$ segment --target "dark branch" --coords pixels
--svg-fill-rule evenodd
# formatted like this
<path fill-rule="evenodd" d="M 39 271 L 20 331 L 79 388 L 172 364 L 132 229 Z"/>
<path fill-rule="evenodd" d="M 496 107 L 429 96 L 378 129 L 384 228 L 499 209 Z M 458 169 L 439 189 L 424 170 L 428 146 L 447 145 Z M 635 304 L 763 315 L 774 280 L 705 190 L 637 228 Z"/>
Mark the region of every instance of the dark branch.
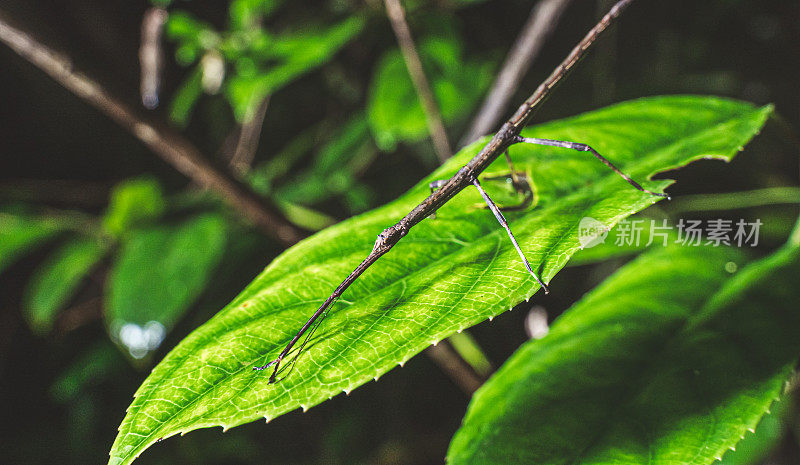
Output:
<path fill-rule="evenodd" d="M 50 48 L 37 41 L 28 34 L 12 26 L 4 14 L 0 13 L 0 40 L 22 57 L 42 70 L 63 86 L 125 128 L 155 153 L 189 178 L 215 191 L 246 218 L 253 222 L 261 231 L 287 245 L 292 245 L 307 235 L 293 225 L 256 193 L 225 171 L 215 166 L 196 149 L 191 143 L 176 132 L 164 126 L 158 125 L 140 114 L 111 94 L 96 81 L 75 70 L 70 60 L 59 55 Z"/>
<path fill-rule="evenodd" d="M 476 116 L 460 142 L 461 147 L 468 145 L 491 131 L 500 120 L 508 105 L 509 100 L 518 87 L 521 80 L 542 48 L 545 41 L 557 24 L 559 19 L 571 0 L 542 0 L 535 5 L 528 20 L 505 60 L 492 86 Z"/>
<path fill-rule="evenodd" d="M 424 111 L 430 135 L 440 162 L 443 162 L 452 156 L 452 151 L 447 136 L 442 117 L 425 73 L 401 4 L 399 0 L 385 0 L 387 13 L 396 36 L 408 70 Z"/>
<path fill-rule="evenodd" d="M 229 163 L 231 167 L 241 174 L 245 174 L 249 171 L 257 150 L 263 124 L 270 98 L 268 95 L 264 98 L 251 118 L 243 123 L 240 128 L 235 149 Z"/>
<path fill-rule="evenodd" d="M 518 109 L 511 119 L 506 122 L 483 149 L 442 186 L 431 194 L 396 224 L 387 228 L 379 234 L 372 251 L 344 280 L 304 325 L 282 351 L 276 359 L 261 367 L 254 367 L 254 370 L 262 370 L 269 367 L 274 367 L 270 382 L 275 382 L 282 362 L 301 338 L 327 310 L 361 274 L 402 239 L 413 226 L 432 214 L 463 189 L 472 184 L 483 171 L 511 145 L 520 141 L 519 133 L 532 116 L 537 107 L 546 99 L 555 87 L 584 55 L 588 49 L 633 0 L 620 0 L 587 34 L 570 53 L 566 58 Z"/>

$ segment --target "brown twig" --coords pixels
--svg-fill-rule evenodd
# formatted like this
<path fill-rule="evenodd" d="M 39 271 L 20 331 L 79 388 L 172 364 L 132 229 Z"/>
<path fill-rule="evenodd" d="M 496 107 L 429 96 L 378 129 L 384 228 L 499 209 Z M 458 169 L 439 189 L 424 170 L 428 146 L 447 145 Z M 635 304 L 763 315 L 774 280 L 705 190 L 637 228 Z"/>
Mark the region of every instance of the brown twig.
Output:
<path fill-rule="evenodd" d="M 411 228 L 432 214 L 462 190 L 476 182 L 478 176 L 511 145 L 524 141 L 519 135 L 538 107 L 584 55 L 588 49 L 633 0 L 620 0 L 610 10 L 586 35 L 570 53 L 566 58 L 518 109 L 514 115 L 506 122 L 485 146 L 451 178 L 414 208 L 396 224 L 385 229 L 378 236 L 372 250 L 364 260 L 350 273 L 292 338 L 277 357 L 266 365 L 254 368 L 254 370 L 262 370 L 274 366 L 269 383 L 275 382 L 282 362 L 288 355 L 292 349 L 309 330 L 313 333 L 314 324 L 344 292 L 357 279 L 373 264 L 396 245 L 409 232 Z M 301 345 L 296 354 L 300 355 L 308 338 Z M 604 161 L 610 168 L 615 169 L 609 162 Z"/>
<path fill-rule="evenodd" d="M 37 41 L 28 34 L 12 26 L 2 13 L 0 13 L 0 40 L 21 56 L 49 75 L 60 84 L 105 114 L 134 135 L 149 148 L 183 174 L 202 185 L 214 190 L 233 207 L 265 233 L 286 245 L 294 244 L 306 234 L 293 225 L 248 187 L 223 170 L 216 167 L 207 159 L 187 140 L 171 129 L 157 124 L 142 116 L 111 94 L 100 84 L 74 69 L 70 60 L 59 55 L 50 48 Z"/>
<path fill-rule="evenodd" d="M 425 73 L 401 4 L 399 0 L 385 0 L 387 14 L 395 34 L 412 81 L 423 108 L 430 135 L 440 162 L 443 162 L 452 156 L 452 150 L 449 143 L 441 114 Z"/>
<path fill-rule="evenodd" d="M 230 160 L 230 165 L 238 174 L 243 174 L 249 171 L 257 149 L 262 127 L 266 113 L 269 101 L 268 95 L 259 105 L 256 111 L 251 118 L 242 124 L 239 132 L 236 145 Z"/>
<path fill-rule="evenodd" d="M 139 54 L 140 68 L 140 91 L 142 103 L 146 109 L 155 109 L 159 103 L 159 95 L 163 57 L 161 42 L 163 28 L 168 16 L 167 10 L 159 7 L 151 7 L 143 14 Z"/>
<path fill-rule="evenodd" d="M 468 395 L 470 396 L 482 385 L 484 381 L 460 356 L 449 344 L 449 342 L 445 340 L 425 350 L 426 355 L 433 360 L 445 374 Z"/>
<path fill-rule="evenodd" d="M 541 0 L 534 7 L 526 23 L 507 56 L 495 80 L 480 109 L 460 142 L 459 146 L 464 147 L 491 131 L 501 118 L 520 82 L 541 50 L 546 40 L 555 27 L 571 0 Z"/>

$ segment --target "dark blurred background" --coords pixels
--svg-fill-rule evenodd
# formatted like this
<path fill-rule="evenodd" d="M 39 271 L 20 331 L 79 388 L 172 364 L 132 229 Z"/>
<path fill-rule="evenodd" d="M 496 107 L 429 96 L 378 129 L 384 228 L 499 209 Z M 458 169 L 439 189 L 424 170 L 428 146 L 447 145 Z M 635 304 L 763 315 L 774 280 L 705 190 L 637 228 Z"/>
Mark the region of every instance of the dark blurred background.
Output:
<path fill-rule="evenodd" d="M 214 211 L 225 219 L 228 241 L 201 288 L 162 327 L 167 335 L 138 358 L 122 344 L 108 315 L 108 276 L 127 237 L 111 235 L 109 250 L 69 297 L 46 331 L 33 330 L 24 308 L 30 280 L 60 245 L 58 237 L 42 243 L 0 270 L 0 398 L 2 402 L 0 455 L 5 463 L 103 463 L 135 389 L 169 349 L 228 302 L 284 248 L 237 217 L 128 133 L 4 46 L 0 44 L 0 206 L 16 213 L 64 212 L 106 225 L 111 194 L 128 179 L 147 179 L 168 206 L 143 227 L 165 227 L 197 211 Z M 685 93 L 727 96 L 759 104 L 774 103 L 783 122 L 774 122 L 730 164 L 701 161 L 668 176 L 680 181 L 670 189 L 673 196 L 800 185 L 796 133 L 800 123 L 800 3 L 793 1 L 708 0 L 704 2 L 639 0 L 541 109 L 536 121 L 565 117 L 627 99 L 652 95 Z M 271 94 L 253 161 L 254 183 L 276 199 L 315 210 L 305 221 L 323 225 L 369 209 L 397 197 L 438 165 L 428 137 L 377 128 L 371 110 L 380 63 L 397 45 L 380 1 L 330 0 L 285 2 L 263 19 L 263 27 L 277 35 L 363 17 L 363 28 L 320 65 L 288 80 Z M 219 429 L 202 430 L 158 444 L 138 459 L 141 464 L 178 463 L 211 464 L 234 463 L 440 463 L 470 399 L 428 358 L 421 355 L 379 380 L 303 413 L 290 413 L 266 425 L 261 421 L 221 433 Z M 153 5 L 145 1 L 74 0 L 67 2 L 2 1 L 0 11 L 17 26 L 72 58 L 75 68 L 100 81 L 112 93 L 149 116 L 172 124 L 204 153 L 222 166 L 230 156 L 224 148 L 239 132 L 234 99 L 199 92 L 185 121 L 175 124 L 174 104 L 201 59 L 183 67 L 175 59 L 182 42 L 165 37 L 160 106 L 146 111 L 141 105 L 139 50 L 143 15 Z M 408 20 L 418 41 L 444 34 L 459 53 L 471 97 L 445 112 L 449 140 L 456 145 L 535 1 L 407 1 Z M 510 108 L 516 107 L 555 66 L 613 2 L 573 0 L 512 99 Z M 496 368 L 527 338 L 523 322 L 531 305 L 524 305 L 470 331 Z M 567 268 L 560 273 L 549 296 L 537 299 L 552 319 L 620 264 L 616 261 L 600 265 Z M 798 214 L 797 205 L 776 205 L 713 216 L 760 217 L 765 222 L 763 246 L 755 253 L 765 253 L 782 242 Z M 168 11 L 183 11 L 223 32 L 229 25 L 228 2 L 174 1 Z M 770 463 L 797 463 L 795 432 L 788 431 L 763 454 Z M 353 122 L 359 158 L 326 147 L 339 136 L 344 122 Z M 283 173 L 277 180 L 258 175 L 276 158 Z M 439 79 L 459 89 L 465 77 L 444 72 Z M 249 61 L 237 60 L 227 74 L 243 73 Z M 329 161 L 343 169 L 319 171 Z"/>

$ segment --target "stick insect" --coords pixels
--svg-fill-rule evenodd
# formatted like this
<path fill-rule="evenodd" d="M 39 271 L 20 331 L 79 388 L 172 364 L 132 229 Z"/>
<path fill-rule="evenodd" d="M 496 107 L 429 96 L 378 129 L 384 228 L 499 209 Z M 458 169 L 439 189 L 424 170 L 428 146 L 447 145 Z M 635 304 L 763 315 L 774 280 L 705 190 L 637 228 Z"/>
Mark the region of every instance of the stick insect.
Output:
<path fill-rule="evenodd" d="M 516 240 L 500 208 L 495 204 L 482 187 L 477 177 L 496 159 L 503 153 L 510 165 L 512 179 L 516 174 L 507 151 L 510 146 L 521 143 L 535 144 L 589 152 L 635 188 L 651 195 L 668 198 L 667 194 L 647 190 L 620 170 L 607 159 L 587 144 L 565 141 L 521 137 L 520 133 L 535 111 L 556 86 L 585 54 L 588 49 L 633 0 L 619 0 L 609 11 L 584 37 L 565 59 L 519 108 L 511 118 L 501 126 L 499 130 L 477 155 L 468 162 L 450 179 L 431 183 L 432 193 L 394 225 L 387 228 L 378 235 L 371 252 L 340 284 L 298 331 L 275 359 L 262 366 L 253 367 L 254 371 L 274 367 L 269 379 L 270 384 L 275 383 L 282 363 L 301 339 L 306 336 L 291 360 L 297 359 L 331 306 L 360 275 L 402 239 L 413 226 L 435 213 L 438 209 L 462 190 L 471 185 L 475 187 L 501 225 L 506 230 L 526 269 L 547 294 L 548 287 L 533 270 Z M 293 368 L 294 363 L 288 365 Z"/>

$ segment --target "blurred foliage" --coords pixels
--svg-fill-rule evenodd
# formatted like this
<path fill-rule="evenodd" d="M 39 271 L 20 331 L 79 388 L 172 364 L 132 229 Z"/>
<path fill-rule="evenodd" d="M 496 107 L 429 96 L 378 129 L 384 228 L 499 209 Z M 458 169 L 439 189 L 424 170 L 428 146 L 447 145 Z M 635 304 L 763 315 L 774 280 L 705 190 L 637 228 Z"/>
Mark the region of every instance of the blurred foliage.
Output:
<path fill-rule="evenodd" d="M 18 215 L 11 211 L 0 211 L 0 271 L 9 266 L 21 256 L 46 240 L 51 238 L 61 229 L 57 221 L 50 219 L 33 217 L 26 214 Z"/>
<path fill-rule="evenodd" d="M 107 211 L 103 219 L 104 227 L 112 234 L 118 237 L 125 235 L 131 229 L 142 224 L 155 222 L 163 213 L 166 207 L 166 203 L 162 189 L 157 180 L 149 177 L 145 177 L 122 182 L 112 192 Z"/>
<path fill-rule="evenodd" d="M 82 281 L 103 257 L 107 250 L 106 244 L 96 238 L 76 237 L 63 245 L 56 251 L 35 271 L 27 288 L 23 308 L 33 330 L 43 334 L 51 330 L 58 313 L 72 298 Z"/>
<path fill-rule="evenodd" d="M 184 124 L 188 121 L 192 108 L 202 93 L 216 94 L 221 87 L 237 118 L 242 121 L 249 120 L 256 109 L 265 98 L 301 75 L 330 60 L 335 53 L 361 31 L 365 22 L 359 16 L 352 16 L 333 26 L 309 27 L 302 31 L 273 35 L 260 25 L 281 5 L 279 0 L 235 0 L 230 3 L 228 30 L 219 31 L 185 11 L 172 11 L 166 25 L 166 36 L 177 44 L 175 55 L 177 61 L 184 66 L 196 66 L 178 92 L 172 104 L 171 115 L 174 121 Z"/>
<path fill-rule="evenodd" d="M 400 50 L 390 50 L 381 58 L 373 77 L 368 105 L 369 122 L 378 144 L 383 150 L 392 151 L 398 141 L 416 142 L 427 138 L 427 126 L 424 112 L 410 77 Z M 452 123 L 470 114 L 486 90 L 492 78 L 493 64 L 477 61 L 464 61 L 461 41 L 455 36 L 426 38 L 420 42 L 419 52 L 443 119 L 447 123 Z"/>
<path fill-rule="evenodd" d="M 166 329 L 170 329 L 203 290 L 212 277 L 214 270 L 222 258 L 227 238 L 225 219 L 216 214 L 204 214 L 187 219 L 176 225 L 162 225 L 132 231 L 122 244 L 112 267 L 107 289 L 106 317 L 113 336 L 128 348 L 133 358 L 141 358 L 158 347 L 163 339 Z"/>
<path fill-rule="evenodd" d="M 282 250 L 213 195 L 192 185 L 118 128 L 1 47 L 0 98 L 4 103 L 3 144 L 0 166 L 0 394 L 5 401 L 3 460 L 12 463 L 102 463 L 133 393 L 158 360 L 227 303 Z M 169 103 L 156 112 L 180 127 L 194 144 L 221 166 L 228 163 L 243 126 L 253 123 L 266 98 L 270 100 L 250 169 L 241 176 L 299 226 L 315 231 L 398 198 L 436 166 L 423 115 L 380 1 L 347 0 L 202 2 L 197 0 L 75 1 L 64 7 L 20 0 L 5 0 L 2 10 L 75 60 L 74 64 L 129 101 L 137 101 L 141 17 L 146 8 L 162 8 L 168 14 L 162 37 L 161 101 Z M 633 217 L 650 221 L 718 218 L 763 220 L 759 245 L 748 251 L 747 262 L 769 255 L 787 239 L 800 211 L 796 198 L 800 181 L 795 130 L 800 124 L 800 93 L 796 92 L 800 11 L 783 1 L 638 2 L 537 114 L 540 121 L 561 118 L 621 100 L 660 94 L 720 94 L 762 105 L 773 101 L 785 121 L 771 122 L 744 155 L 727 165 L 700 161 L 674 174 L 673 203 L 662 202 Z M 305 415 L 288 414 L 266 426 L 260 423 L 236 428 L 223 435 L 215 428 L 153 446 L 140 463 L 241 463 L 440 464 L 468 401 L 424 356 L 374 382 L 322 404 Z M 474 0 L 402 1 L 451 141 L 458 140 L 531 10 L 531 2 Z M 655 248 L 607 243 L 577 252 L 553 283 L 553 293 L 535 299 L 554 318 L 632 257 Z M 723 457 L 724 464 L 799 463 L 796 391 L 789 390 L 755 430 Z M 534 89 L 609 4 L 572 2 L 513 98 L 507 113 Z M 478 366 L 499 366 L 526 341 L 522 322 L 530 305 L 522 304 L 460 339 Z M 598 162 L 550 150 L 524 171 L 535 186 L 533 212 L 587 180 L 572 175 Z M 485 183 L 500 204 L 514 204 L 518 194 L 499 180 Z M 119 336 L 125 321 L 127 341 L 136 341 L 135 356 Z M 472 198 L 459 206 L 486 213 Z M 349 243 L 367 232 L 354 231 L 342 240 Z M 508 171 L 499 165 L 486 175 L 502 175 Z M 616 136 L 617 121 L 603 129 Z M 563 138 L 581 138 L 564 127 Z"/>

